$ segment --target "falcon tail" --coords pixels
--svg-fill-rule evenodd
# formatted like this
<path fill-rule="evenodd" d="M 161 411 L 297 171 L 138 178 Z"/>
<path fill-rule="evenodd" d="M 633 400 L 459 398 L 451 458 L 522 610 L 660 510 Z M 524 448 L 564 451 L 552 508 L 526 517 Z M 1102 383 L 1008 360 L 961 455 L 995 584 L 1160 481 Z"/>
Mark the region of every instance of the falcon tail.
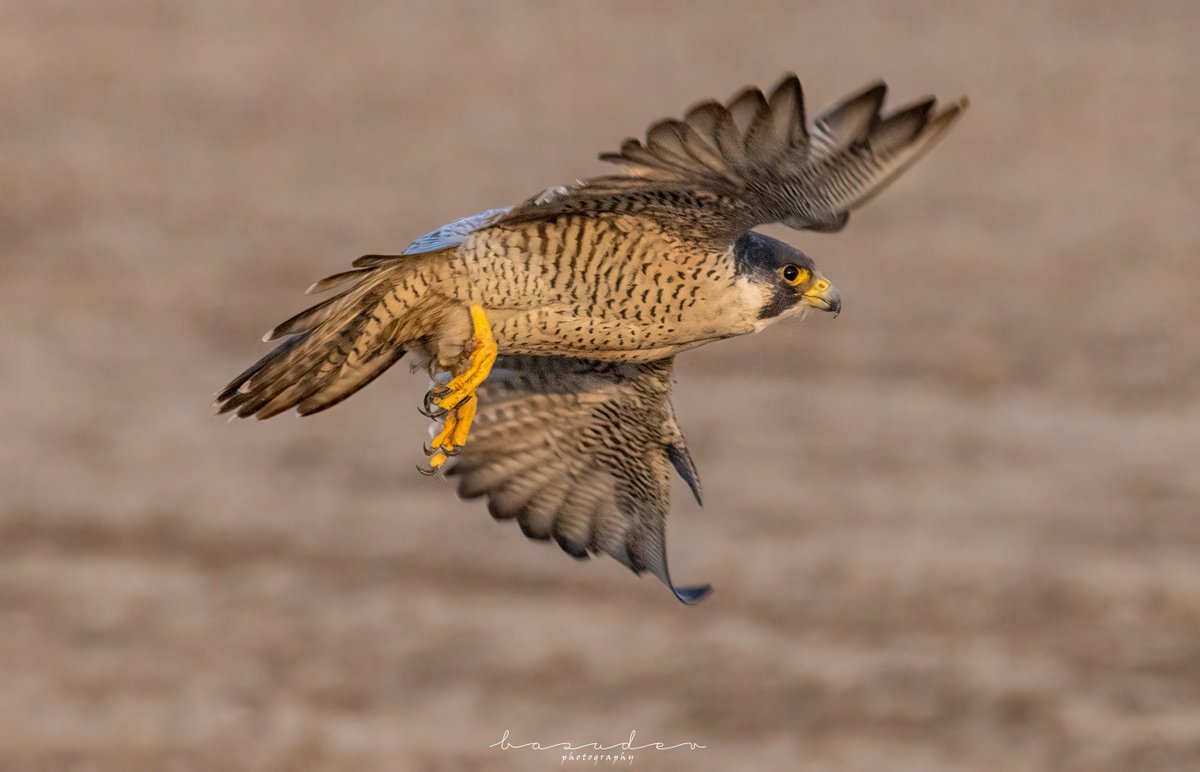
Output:
<path fill-rule="evenodd" d="M 405 344 L 417 340 L 438 321 L 420 302 L 426 286 L 420 271 L 425 256 L 368 256 L 355 262 L 358 268 L 323 279 L 309 288 L 309 295 L 353 282 L 347 289 L 281 323 L 263 337 L 266 342 L 287 336 L 285 341 L 231 381 L 216 397 L 218 412 L 265 419 L 295 408 L 300 415 L 308 415 L 334 406 L 371 382 L 405 354 Z"/>

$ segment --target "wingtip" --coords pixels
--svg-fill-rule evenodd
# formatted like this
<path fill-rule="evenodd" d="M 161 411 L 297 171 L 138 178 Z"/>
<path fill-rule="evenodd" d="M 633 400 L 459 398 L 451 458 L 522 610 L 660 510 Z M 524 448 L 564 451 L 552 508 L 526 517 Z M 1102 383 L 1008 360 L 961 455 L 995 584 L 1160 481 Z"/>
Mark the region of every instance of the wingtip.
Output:
<path fill-rule="evenodd" d="M 833 109 L 861 102 L 875 105 L 876 113 L 880 110 L 887 97 L 888 85 L 883 79 L 876 79 L 863 86 L 859 91 L 853 93 L 836 104 Z"/>
<path fill-rule="evenodd" d="M 797 74 L 791 71 L 786 71 L 779 79 L 769 91 L 773 94 L 784 88 L 790 88 L 801 89 L 801 82 Z"/>
<path fill-rule="evenodd" d="M 937 115 L 935 120 L 950 121 L 955 119 L 964 112 L 970 105 L 969 97 L 963 96 L 958 99 L 950 103 Z"/>
<path fill-rule="evenodd" d="M 964 96 L 946 106 L 931 117 L 926 124 L 922 132 L 932 139 L 945 132 L 965 111 L 970 103 L 968 98 Z"/>
<path fill-rule="evenodd" d="M 698 604 L 706 598 L 712 592 L 713 588 L 711 584 L 705 584 L 683 587 L 671 587 L 674 594 L 679 601 L 690 606 Z"/>

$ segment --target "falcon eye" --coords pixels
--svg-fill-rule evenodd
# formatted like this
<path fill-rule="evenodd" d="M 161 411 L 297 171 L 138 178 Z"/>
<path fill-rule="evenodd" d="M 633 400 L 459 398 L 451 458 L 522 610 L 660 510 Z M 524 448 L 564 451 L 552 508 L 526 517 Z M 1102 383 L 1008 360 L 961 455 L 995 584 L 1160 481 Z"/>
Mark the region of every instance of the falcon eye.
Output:
<path fill-rule="evenodd" d="M 809 271 L 794 264 L 789 264 L 780 269 L 780 274 L 785 281 L 794 286 L 802 283 L 808 279 L 809 275 Z"/>

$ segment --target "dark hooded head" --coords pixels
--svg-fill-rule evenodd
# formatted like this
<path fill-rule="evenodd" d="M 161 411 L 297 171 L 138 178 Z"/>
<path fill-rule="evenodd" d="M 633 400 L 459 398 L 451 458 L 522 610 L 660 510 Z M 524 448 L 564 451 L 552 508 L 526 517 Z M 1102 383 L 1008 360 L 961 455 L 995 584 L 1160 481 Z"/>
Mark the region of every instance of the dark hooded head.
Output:
<path fill-rule="evenodd" d="M 838 314 L 842 307 L 839 293 L 817 268 L 811 258 L 789 244 L 755 232 L 748 232 L 734 243 L 733 249 L 737 274 L 769 288 L 768 300 L 758 315 L 762 319 L 776 317 L 793 308 L 809 306 Z"/>

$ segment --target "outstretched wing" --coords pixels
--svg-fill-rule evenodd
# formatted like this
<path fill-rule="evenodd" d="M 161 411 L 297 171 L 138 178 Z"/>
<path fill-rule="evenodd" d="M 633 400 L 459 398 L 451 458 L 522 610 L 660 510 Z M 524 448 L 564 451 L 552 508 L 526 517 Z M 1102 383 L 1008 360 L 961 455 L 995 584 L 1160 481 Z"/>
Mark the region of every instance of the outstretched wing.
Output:
<path fill-rule="evenodd" d="M 729 242 L 755 226 L 778 221 L 799 229 L 834 231 L 844 226 L 851 211 L 871 198 L 932 147 L 968 104 L 965 98 L 939 111 L 932 96 L 884 115 L 885 83 L 876 83 L 834 105 L 807 122 L 800 83 L 795 75 L 788 75 L 766 96 L 757 88 L 746 89 L 724 106 L 712 100 L 696 106 L 681 120 L 664 120 L 649 128 L 645 142 L 627 138 L 619 152 L 600 155 L 601 159 L 621 165 L 622 173 L 585 180 L 572 187 L 553 189 L 512 209 L 498 224 L 515 223 L 575 212 L 626 212 L 650 214 L 693 235 Z"/>
<path fill-rule="evenodd" d="M 459 479 L 458 492 L 463 498 L 487 497 L 489 511 L 496 519 L 516 519 L 527 538 L 543 540 L 554 538 L 565 552 L 582 559 L 604 551 L 636 572 L 653 572 L 683 603 L 697 603 L 710 592 L 711 586 L 675 587 L 670 579 L 665 549 L 665 527 L 670 495 L 670 470 L 673 465 L 700 500 L 698 479 L 669 401 L 673 360 L 669 359 L 645 364 L 610 363 L 554 357 L 501 357 L 481 390 L 479 410 L 468 442 L 448 473 Z"/>

